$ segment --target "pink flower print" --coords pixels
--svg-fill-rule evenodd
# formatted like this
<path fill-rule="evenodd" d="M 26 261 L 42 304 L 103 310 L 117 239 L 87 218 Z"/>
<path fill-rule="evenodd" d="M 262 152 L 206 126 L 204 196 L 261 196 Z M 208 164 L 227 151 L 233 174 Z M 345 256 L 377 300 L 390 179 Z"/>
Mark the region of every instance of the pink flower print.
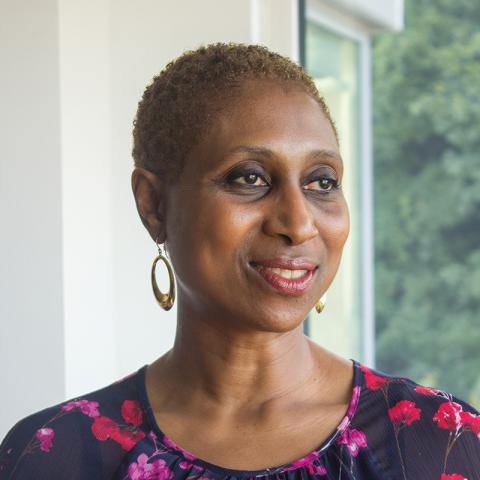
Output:
<path fill-rule="evenodd" d="M 40 449 L 43 451 L 48 452 L 52 448 L 52 444 L 55 433 L 53 429 L 49 428 L 41 428 L 35 433 L 36 438 L 40 441 Z"/>
<path fill-rule="evenodd" d="M 352 428 L 348 428 L 344 431 L 343 431 L 336 441 L 337 444 L 342 445 L 342 444 L 346 445 L 350 453 L 353 457 L 357 456 L 360 448 L 364 448 L 368 446 L 367 445 L 366 435 L 362 432 L 358 430 Z"/>
<path fill-rule="evenodd" d="M 131 480 L 169 480 L 173 479 L 173 472 L 166 466 L 166 462 L 164 460 L 158 459 L 150 463 L 148 463 L 149 458 L 144 452 L 138 456 L 137 461 L 130 464 L 128 468 L 128 475 Z"/>
<path fill-rule="evenodd" d="M 468 480 L 464 478 L 463 475 L 457 474 L 442 474 L 440 480 Z"/>
<path fill-rule="evenodd" d="M 467 430 L 475 433 L 480 440 L 480 415 L 476 415 L 469 412 L 460 412 L 460 417 L 462 426 Z"/>
<path fill-rule="evenodd" d="M 457 403 L 452 401 L 448 401 L 441 404 L 438 409 L 433 418 L 434 421 L 437 422 L 439 427 L 445 429 L 449 430 L 454 431 L 458 430 L 462 425 L 462 419 L 460 414 L 462 411 L 462 406 Z"/>
<path fill-rule="evenodd" d="M 361 387 L 359 386 L 354 386 L 352 394 L 352 398 L 349 405 L 348 410 L 346 415 L 350 418 L 352 417 L 355 412 L 357 406 L 361 391 Z"/>
<path fill-rule="evenodd" d="M 63 411 L 70 411 L 78 407 L 82 413 L 92 418 L 95 418 L 100 416 L 98 409 L 99 403 L 95 401 L 90 401 L 84 399 L 76 401 L 71 401 L 64 405 L 62 408 Z"/>
<path fill-rule="evenodd" d="M 315 451 L 291 463 L 289 467 L 285 468 L 284 471 L 290 471 L 295 470 L 301 467 L 304 467 L 310 475 L 318 474 L 320 475 L 324 475 L 327 473 L 324 466 L 320 464 L 316 463 L 319 456 L 319 453 Z"/>
<path fill-rule="evenodd" d="M 204 470 L 204 467 L 202 467 L 188 461 L 183 461 L 179 463 L 180 468 L 186 470 L 184 469 L 188 469 L 193 468 L 202 471 Z"/>
<path fill-rule="evenodd" d="M 126 422 L 135 426 L 141 425 L 143 421 L 143 412 L 139 402 L 135 400 L 125 400 L 122 404 L 121 408 L 121 412 L 122 416 Z"/>
<path fill-rule="evenodd" d="M 180 447 L 172 440 L 165 435 L 164 435 L 162 443 L 166 446 L 176 450 L 182 453 L 183 457 L 188 460 L 193 461 L 197 459 L 197 457 L 186 451 Z"/>
<path fill-rule="evenodd" d="M 361 390 L 361 386 L 355 386 L 353 389 L 352 396 L 348 408 L 347 412 L 340 424 L 337 428 L 338 431 L 343 432 L 348 425 L 356 410 L 360 396 Z"/>
<path fill-rule="evenodd" d="M 338 427 L 337 428 L 338 431 L 343 432 L 347 426 L 348 426 L 350 422 L 350 418 L 347 416 L 345 416 L 342 420 Z"/>
<path fill-rule="evenodd" d="M 418 385 L 415 387 L 415 391 L 420 394 L 425 395 L 436 395 L 441 392 L 440 391 L 440 390 L 432 388 L 419 385 Z"/>
<path fill-rule="evenodd" d="M 419 420 L 421 415 L 421 411 L 414 402 L 406 400 L 401 400 L 394 406 L 389 409 L 388 412 L 390 419 L 397 429 L 398 428 L 403 425 L 410 425 L 415 422 Z"/>
<path fill-rule="evenodd" d="M 318 465 L 314 465 L 314 470 L 312 474 L 316 474 L 321 476 L 323 475 L 327 475 L 327 471 L 325 467 L 323 465 L 319 464 Z"/>

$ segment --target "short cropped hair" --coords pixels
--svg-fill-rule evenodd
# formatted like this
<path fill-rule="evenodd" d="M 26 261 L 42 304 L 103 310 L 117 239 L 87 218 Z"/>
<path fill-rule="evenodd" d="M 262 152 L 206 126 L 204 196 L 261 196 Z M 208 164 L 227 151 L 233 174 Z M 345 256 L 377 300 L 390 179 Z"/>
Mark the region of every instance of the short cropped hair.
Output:
<path fill-rule="evenodd" d="M 147 87 L 138 105 L 133 131 L 133 156 L 135 165 L 153 172 L 171 182 L 175 181 L 181 172 L 186 158 L 191 150 L 212 124 L 218 111 L 239 89 L 243 82 L 250 80 L 269 80 L 283 85 L 290 84 L 300 88 L 318 102 L 320 107 L 330 122 L 337 137 L 337 132 L 328 108 L 323 98 L 319 93 L 312 79 L 302 68 L 290 59 L 273 52 L 263 46 L 232 43 L 215 43 L 186 52 L 167 65 L 152 81 Z"/>

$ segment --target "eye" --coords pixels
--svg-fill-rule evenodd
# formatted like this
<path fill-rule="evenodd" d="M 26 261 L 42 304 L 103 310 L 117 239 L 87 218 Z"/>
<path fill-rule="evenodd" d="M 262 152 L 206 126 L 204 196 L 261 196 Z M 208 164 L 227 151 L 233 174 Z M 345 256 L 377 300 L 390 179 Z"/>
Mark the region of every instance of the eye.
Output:
<path fill-rule="evenodd" d="M 243 185 L 254 186 L 268 186 L 268 184 L 265 180 L 260 174 L 253 172 L 248 172 L 231 179 L 231 183 Z"/>
<path fill-rule="evenodd" d="M 339 188 L 339 182 L 334 178 L 323 176 L 316 180 L 307 184 L 304 188 L 308 190 L 318 191 L 324 193 L 329 193 Z"/>

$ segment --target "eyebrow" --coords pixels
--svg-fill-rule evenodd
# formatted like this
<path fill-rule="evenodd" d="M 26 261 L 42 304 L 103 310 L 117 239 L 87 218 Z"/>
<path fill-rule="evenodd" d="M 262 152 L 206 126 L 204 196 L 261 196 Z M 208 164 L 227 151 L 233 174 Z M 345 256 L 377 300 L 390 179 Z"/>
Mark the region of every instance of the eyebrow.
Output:
<path fill-rule="evenodd" d="M 266 157 L 273 157 L 275 152 L 265 147 L 257 146 L 241 145 L 234 148 L 227 152 L 227 156 L 239 153 L 244 153 L 255 154 L 260 155 Z M 319 160 L 326 157 L 331 158 L 343 163 L 341 156 L 336 152 L 332 150 L 326 149 L 318 149 L 310 152 L 309 157 Z"/>
<path fill-rule="evenodd" d="M 313 158 L 317 159 L 321 159 L 325 157 L 331 158 L 343 163 L 343 160 L 341 156 L 336 152 L 332 150 L 325 149 L 321 149 L 319 150 L 315 150 L 309 155 Z"/>
<path fill-rule="evenodd" d="M 227 152 L 227 156 L 232 155 L 238 153 L 246 153 L 262 155 L 262 156 L 269 157 L 273 156 L 273 151 L 267 148 L 258 146 L 241 145 L 232 149 Z"/>

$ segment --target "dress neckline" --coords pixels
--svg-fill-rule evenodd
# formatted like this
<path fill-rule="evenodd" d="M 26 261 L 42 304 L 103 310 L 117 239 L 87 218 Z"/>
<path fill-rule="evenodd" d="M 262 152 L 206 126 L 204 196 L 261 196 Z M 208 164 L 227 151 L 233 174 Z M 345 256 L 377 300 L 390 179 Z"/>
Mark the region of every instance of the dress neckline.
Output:
<path fill-rule="evenodd" d="M 146 372 L 148 364 L 140 368 L 137 373 L 137 387 L 139 395 L 139 400 L 146 417 L 148 425 L 157 438 L 157 442 L 161 444 L 164 449 L 178 456 L 180 460 L 184 460 L 204 468 L 206 471 L 213 472 L 226 476 L 235 477 L 259 477 L 297 469 L 320 458 L 321 454 L 325 452 L 330 445 L 349 427 L 355 415 L 360 399 L 362 388 L 362 381 L 361 366 L 359 362 L 353 359 L 350 359 L 353 365 L 353 379 L 352 392 L 348 406 L 347 411 L 342 420 L 332 433 L 324 440 L 320 446 L 305 456 L 296 460 L 277 466 L 265 468 L 258 470 L 241 470 L 224 467 L 208 462 L 197 457 L 184 449 L 175 442 L 162 431 L 155 418 L 151 404 L 146 391 Z"/>

